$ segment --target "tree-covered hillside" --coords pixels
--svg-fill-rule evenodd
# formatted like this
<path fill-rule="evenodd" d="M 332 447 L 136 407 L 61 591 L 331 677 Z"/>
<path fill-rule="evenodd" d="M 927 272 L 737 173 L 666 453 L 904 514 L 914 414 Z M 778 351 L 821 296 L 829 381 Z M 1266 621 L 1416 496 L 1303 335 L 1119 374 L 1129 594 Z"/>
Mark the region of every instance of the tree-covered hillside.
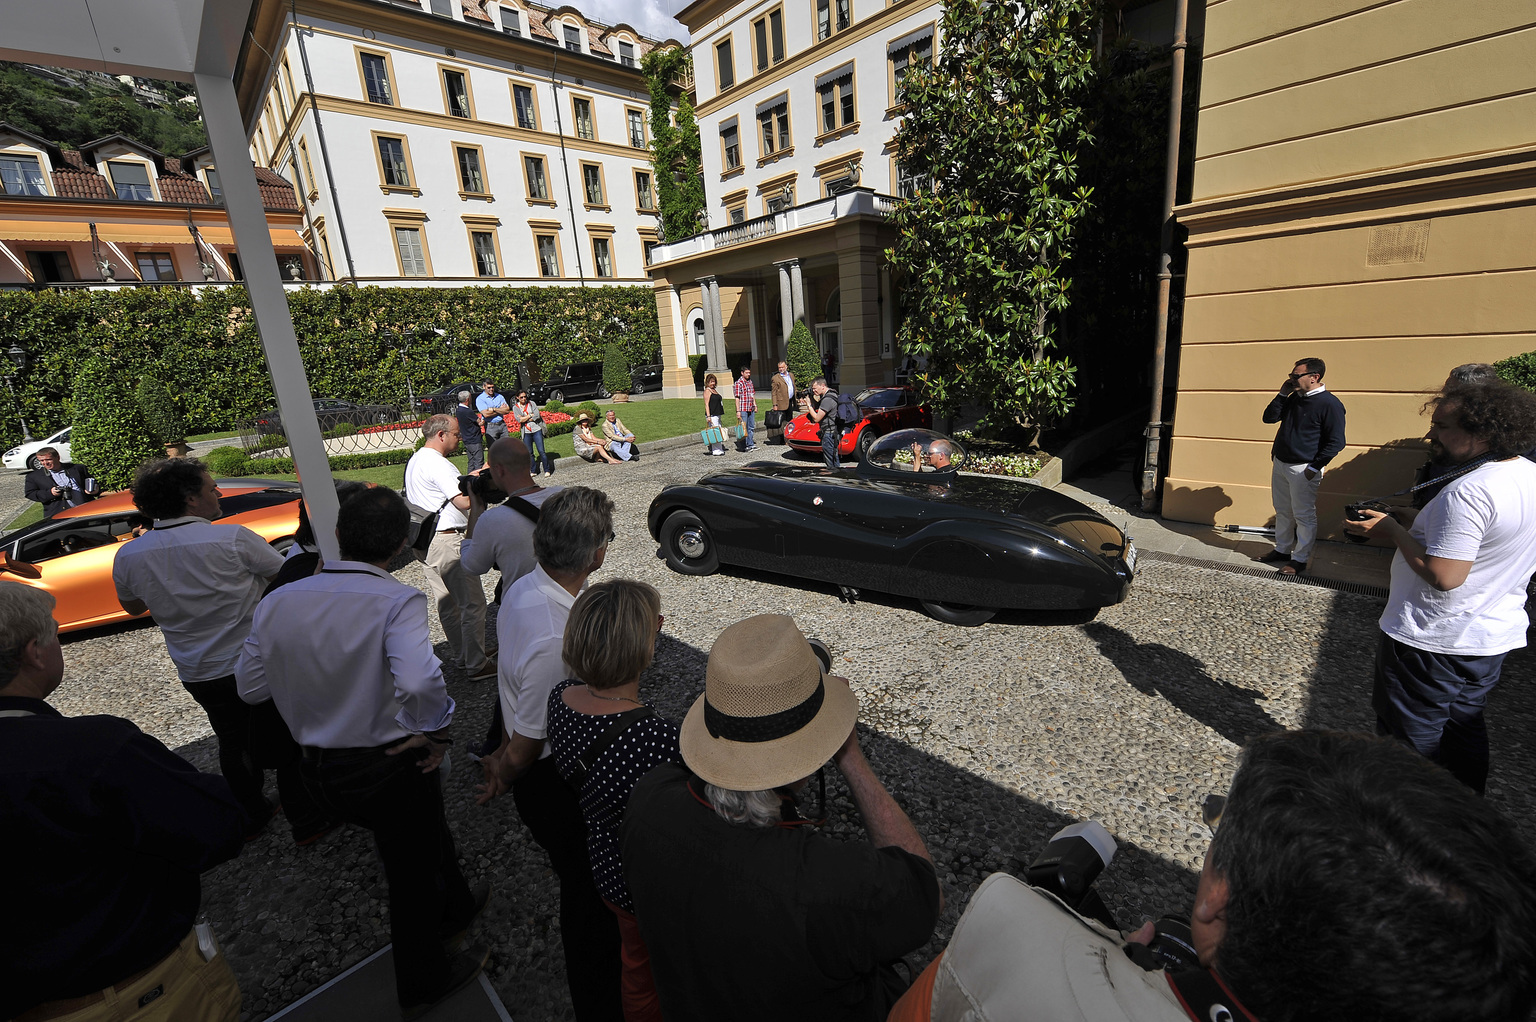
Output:
<path fill-rule="evenodd" d="M 45 76 L 32 72 L 20 64 L 0 62 L 0 120 L 69 148 L 115 133 L 125 134 L 167 155 L 180 155 L 208 144 L 197 102 L 178 102 L 182 97 L 194 94 L 190 86 L 174 82 L 151 82 L 150 87 L 164 94 L 167 101 L 163 107 L 140 103 L 129 86 L 103 76 L 63 70 Z M 61 80 L 66 78 L 77 78 L 79 85 Z"/>

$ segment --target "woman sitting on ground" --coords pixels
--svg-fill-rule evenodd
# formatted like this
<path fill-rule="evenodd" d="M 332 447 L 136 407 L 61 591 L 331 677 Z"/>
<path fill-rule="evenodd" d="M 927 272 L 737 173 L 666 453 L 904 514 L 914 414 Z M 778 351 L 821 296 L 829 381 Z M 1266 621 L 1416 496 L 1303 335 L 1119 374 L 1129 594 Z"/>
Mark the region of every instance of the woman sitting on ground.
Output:
<path fill-rule="evenodd" d="M 573 446 L 576 454 L 590 462 L 601 460 L 608 464 L 619 464 L 618 460 L 611 455 L 607 449 L 607 441 L 593 433 L 591 427 L 592 419 L 589 413 L 583 412 L 578 418 L 576 429 L 573 433 Z"/>
<path fill-rule="evenodd" d="M 618 578 L 591 586 L 572 605 L 561 654 L 576 676 L 552 690 L 547 707 L 547 733 L 559 773 L 576 789 L 586 825 L 593 876 L 600 895 L 618 918 L 622 944 L 621 998 L 626 1022 L 661 1022 L 660 1008 L 647 953 L 637 925 L 619 854 L 618 831 L 634 784 L 652 768 L 663 763 L 680 763 L 679 724 L 656 715 L 639 697 L 641 673 L 651 664 L 662 623 L 659 594 L 650 584 Z M 626 725 L 616 723 L 625 713 L 631 718 Z"/>

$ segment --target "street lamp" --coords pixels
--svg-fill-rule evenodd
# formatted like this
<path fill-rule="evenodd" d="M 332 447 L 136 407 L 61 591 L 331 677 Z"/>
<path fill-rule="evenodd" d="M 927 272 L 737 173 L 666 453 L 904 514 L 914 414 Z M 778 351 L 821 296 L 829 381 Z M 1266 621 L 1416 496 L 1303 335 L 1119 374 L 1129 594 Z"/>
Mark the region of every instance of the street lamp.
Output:
<path fill-rule="evenodd" d="M 28 360 L 28 356 L 25 350 L 17 343 L 13 343 L 5 353 L 9 361 L 5 366 L 4 376 L 12 402 L 16 407 L 22 430 L 21 443 L 30 442 L 34 439 L 29 432 L 12 384 L 12 379 L 15 373 L 25 368 Z"/>

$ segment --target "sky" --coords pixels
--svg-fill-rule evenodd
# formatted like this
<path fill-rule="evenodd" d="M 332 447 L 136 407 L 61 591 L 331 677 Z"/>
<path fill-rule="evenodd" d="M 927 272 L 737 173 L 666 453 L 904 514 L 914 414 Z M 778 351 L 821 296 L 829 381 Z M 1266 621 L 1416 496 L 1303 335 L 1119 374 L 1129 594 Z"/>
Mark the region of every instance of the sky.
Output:
<path fill-rule="evenodd" d="M 671 16 L 671 12 L 681 10 L 690 0 L 576 0 L 575 4 L 582 12 L 599 21 L 610 25 L 623 22 L 630 25 L 645 36 L 661 40 L 672 38 L 687 44 L 689 38 L 687 30 Z"/>

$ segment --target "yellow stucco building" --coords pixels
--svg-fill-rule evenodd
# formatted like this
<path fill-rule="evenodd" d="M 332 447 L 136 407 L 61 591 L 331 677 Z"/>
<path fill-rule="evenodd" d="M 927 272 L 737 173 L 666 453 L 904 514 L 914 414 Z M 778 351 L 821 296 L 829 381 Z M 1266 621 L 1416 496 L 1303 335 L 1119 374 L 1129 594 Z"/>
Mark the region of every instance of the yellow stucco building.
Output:
<path fill-rule="evenodd" d="M 1422 405 L 1456 364 L 1493 361 L 1536 348 L 1536 36 L 1530 0 L 1301 0 L 1207 0 L 1193 199 L 1176 213 L 1189 232 L 1188 272 L 1170 466 L 1162 500 L 1165 517 L 1188 522 L 1259 525 L 1272 521 L 1269 450 L 1275 427 L 1261 422 L 1261 412 L 1298 357 L 1321 356 L 1329 368 L 1324 382 L 1346 404 L 1348 445 L 1324 476 L 1319 501 L 1320 535 L 1337 537 L 1344 502 L 1403 488 L 1424 458 Z"/>

